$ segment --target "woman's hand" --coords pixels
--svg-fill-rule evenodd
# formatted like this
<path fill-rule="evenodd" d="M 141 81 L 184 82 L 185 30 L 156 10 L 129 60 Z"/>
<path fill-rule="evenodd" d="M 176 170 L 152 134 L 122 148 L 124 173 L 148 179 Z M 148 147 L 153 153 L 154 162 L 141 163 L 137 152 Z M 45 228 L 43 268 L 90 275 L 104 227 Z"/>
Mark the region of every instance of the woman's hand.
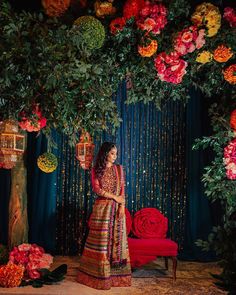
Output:
<path fill-rule="evenodd" d="M 125 200 L 124 196 L 120 195 L 121 196 L 114 196 L 114 198 L 113 199 L 118 203 L 122 205 L 125 205 Z"/>

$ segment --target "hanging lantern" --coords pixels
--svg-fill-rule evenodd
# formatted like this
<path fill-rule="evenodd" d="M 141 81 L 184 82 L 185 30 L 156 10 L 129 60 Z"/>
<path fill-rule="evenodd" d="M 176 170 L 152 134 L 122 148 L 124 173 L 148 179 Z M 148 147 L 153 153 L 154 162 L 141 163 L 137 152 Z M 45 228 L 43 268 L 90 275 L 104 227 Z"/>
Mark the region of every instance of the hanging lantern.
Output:
<path fill-rule="evenodd" d="M 76 145 L 76 157 L 80 162 L 81 167 L 84 169 L 89 169 L 91 166 L 93 160 L 94 150 L 95 145 L 93 144 L 92 139 L 89 133 L 87 132 L 83 132 L 80 138 L 80 142 Z"/>
<path fill-rule="evenodd" d="M 17 122 L 13 120 L 7 120 L 0 122 L 0 168 L 9 169 L 13 168 L 15 165 L 17 161 L 17 156 L 23 154 L 25 146 L 25 136 L 19 133 L 18 132 L 18 122 Z"/>

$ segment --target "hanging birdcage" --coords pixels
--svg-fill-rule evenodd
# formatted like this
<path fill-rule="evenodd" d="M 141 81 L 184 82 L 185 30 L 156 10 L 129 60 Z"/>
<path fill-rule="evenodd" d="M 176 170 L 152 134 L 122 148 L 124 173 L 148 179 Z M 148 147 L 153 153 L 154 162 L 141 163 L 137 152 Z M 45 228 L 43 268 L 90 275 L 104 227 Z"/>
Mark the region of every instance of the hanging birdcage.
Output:
<path fill-rule="evenodd" d="M 95 146 L 89 133 L 87 132 L 83 132 L 80 137 L 80 141 L 77 145 L 76 143 L 76 157 L 80 162 L 80 166 L 84 169 L 86 170 L 90 168 L 93 160 L 94 152 L 94 148 Z"/>
<path fill-rule="evenodd" d="M 12 120 L 9 120 L 11 119 L 0 122 L 0 168 L 9 169 L 13 168 L 16 164 L 18 155 L 19 155 L 23 154 L 25 147 L 25 136 L 19 133 L 18 130 L 18 124 L 16 121 Z"/>

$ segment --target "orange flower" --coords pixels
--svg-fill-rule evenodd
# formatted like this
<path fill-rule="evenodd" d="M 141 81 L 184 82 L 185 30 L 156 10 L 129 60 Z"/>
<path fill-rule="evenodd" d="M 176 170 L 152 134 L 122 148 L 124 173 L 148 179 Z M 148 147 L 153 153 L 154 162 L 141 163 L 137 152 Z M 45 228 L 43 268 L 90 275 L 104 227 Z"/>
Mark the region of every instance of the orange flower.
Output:
<path fill-rule="evenodd" d="M 236 64 L 234 64 L 230 66 L 223 71 L 224 77 L 224 79 L 230 83 L 231 84 L 236 84 Z"/>
<path fill-rule="evenodd" d="M 150 57 L 157 51 L 158 45 L 157 41 L 155 40 L 153 40 L 149 39 L 150 43 L 149 44 L 145 46 L 140 46 L 139 44 L 138 49 L 138 51 L 141 56 L 146 57 Z"/>
<path fill-rule="evenodd" d="M 42 4 L 45 10 L 45 12 L 48 16 L 53 17 L 57 17 L 62 15 L 68 8 L 70 4 L 70 0 L 42 0 Z"/>
<path fill-rule="evenodd" d="M 235 130 L 236 132 L 236 109 L 233 111 L 232 111 L 230 119 L 230 124 L 231 128 Z"/>
<path fill-rule="evenodd" d="M 213 57 L 216 61 L 221 63 L 226 62 L 233 56 L 233 53 L 231 52 L 231 48 L 227 47 L 223 45 L 218 46 L 216 49 L 215 49 Z"/>
<path fill-rule="evenodd" d="M 24 271 L 24 267 L 20 265 L 16 265 L 10 263 L 1 267 L 0 268 L 0 286 L 3 287 L 11 288 L 12 287 L 18 287 L 20 284 L 23 277 Z"/>

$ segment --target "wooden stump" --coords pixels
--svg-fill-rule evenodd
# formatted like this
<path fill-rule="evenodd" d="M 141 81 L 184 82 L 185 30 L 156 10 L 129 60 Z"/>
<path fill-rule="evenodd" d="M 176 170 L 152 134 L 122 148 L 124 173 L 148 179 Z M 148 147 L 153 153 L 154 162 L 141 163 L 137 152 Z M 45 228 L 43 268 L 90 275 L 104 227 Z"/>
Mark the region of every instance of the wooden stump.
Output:
<path fill-rule="evenodd" d="M 27 171 L 24 160 L 24 156 L 20 156 L 15 166 L 12 170 L 11 179 L 11 191 L 9 205 L 9 222 L 8 241 L 8 245 L 9 249 L 19 244 L 28 242 L 28 227 L 27 204 Z"/>

